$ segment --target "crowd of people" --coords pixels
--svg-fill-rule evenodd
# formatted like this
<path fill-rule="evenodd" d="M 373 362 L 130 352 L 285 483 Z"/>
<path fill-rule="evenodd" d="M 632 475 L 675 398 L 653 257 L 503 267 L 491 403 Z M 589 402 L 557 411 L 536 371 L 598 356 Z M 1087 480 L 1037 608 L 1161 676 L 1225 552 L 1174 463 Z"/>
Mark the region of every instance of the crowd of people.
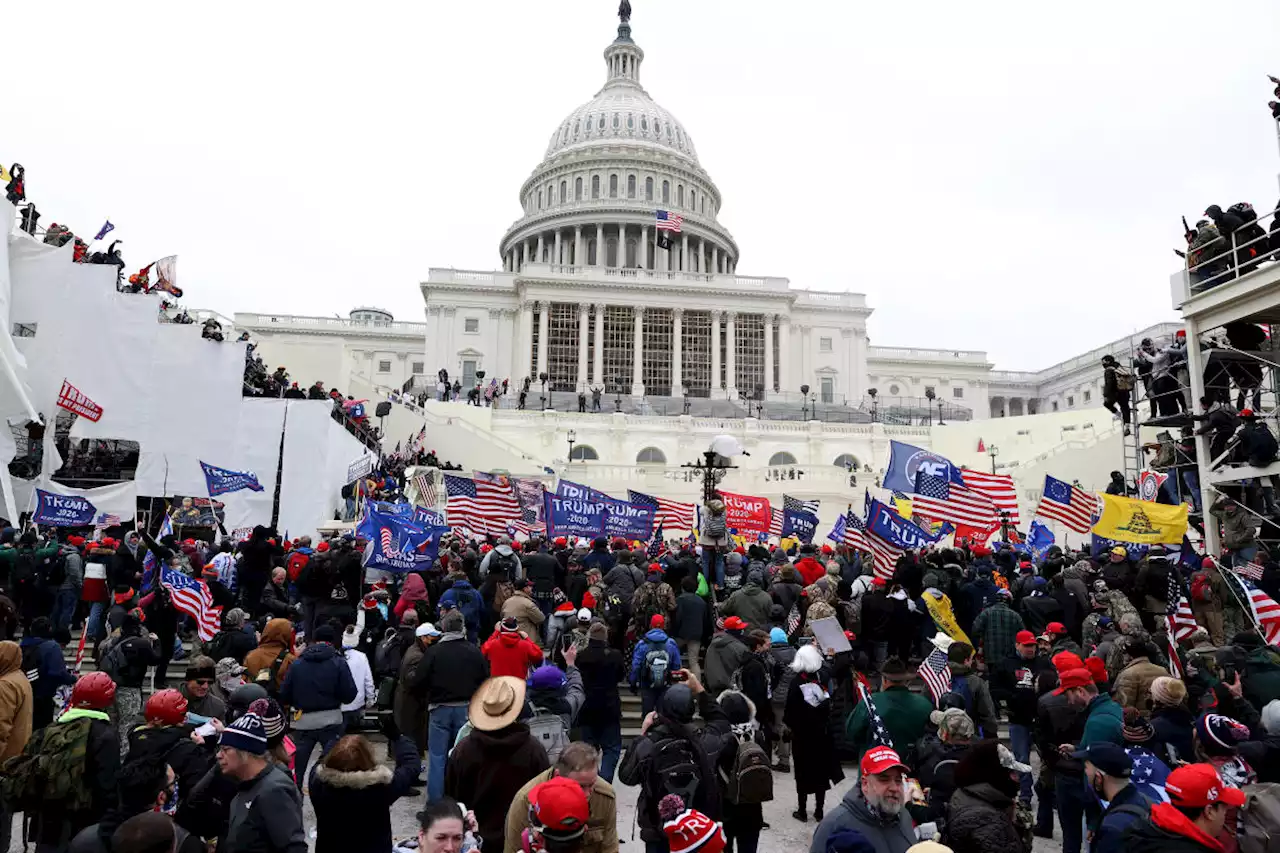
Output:
<path fill-rule="evenodd" d="M 418 849 L 454 853 L 477 841 L 487 850 L 617 851 L 617 784 L 637 787 L 636 822 L 646 851 L 771 849 L 763 804 L 795 794 L 794 822 L 813 823 L 812 851 L 1030 851 L 1033 836 L 1059 837 L 1063 851 L 1244 850 L 1250 834 L 1271 830 L 1275 793 L 1257 783 L 1280 782 L 1280 651 L 1266 644 L 1226 562 L 1206 558 L 1192 571 L 1154 546 L 1137 563 L 1120 547 L 1098 559 L 1052 547 L 1038 562 L 1008 546 L 941 548 L 903 555 L 888 578 L 875 574 L 870 556 L 842 546 L 740 544 L 718 533 L 663 543 L 447 535 L 430 570 L 399 575 L 362 569 L 365 542 L 352 536 L 287 541 L 260 527 L 245 542 L 214 544 L 137 534 L 49 539 L 7 528 L 0 541 L 0 796 L 7 817 L 21 811 L 23 831 L 46 850 L 174 850 L 216 839 L 220 851 L 307 849 L 302 797 L 312 798 L 316 850 L 391 849 L 391 803 L 424 787 Z M 165 567 L 203 580 L 221 613 L 221 630 L 204 642 L 170 590 L 149 582 L 146 554 Z M 1186 636 L 1168 636 L 1165 618 L 1173 589 L 1184 590 L 1200 627 Z M 78 676 L 63 661 L 81 617 L 95 671 Z M 1256 550 L 1260 588 L 1280 599 L 1280 566 Z M 639 734 L 623 749 L 626 692 L 638 694 L 642 715 Z M 838 803 L 826 799 L 848 773 L 855 779 Z M 170 689 L 166 672 L 179 660 L 185 675 Z M 364 730 L 368 713 L 382 736 Z"/>

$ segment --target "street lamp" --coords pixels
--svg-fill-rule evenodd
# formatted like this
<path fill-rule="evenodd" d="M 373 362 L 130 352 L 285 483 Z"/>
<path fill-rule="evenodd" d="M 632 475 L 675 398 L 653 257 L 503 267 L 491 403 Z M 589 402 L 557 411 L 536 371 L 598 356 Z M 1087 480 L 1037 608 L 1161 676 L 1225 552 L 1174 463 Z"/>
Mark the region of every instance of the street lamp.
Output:
<path fill-rule="evenodd" d="M 938 401 L 939 411 L 939 418 L 938 425 L 940 426 L 945 425 L 943 418 L 943 413 L 944 403 L 940 398 Z"/>
<path fill-rule="evenodd" d="M 569 447 L 569 453 L 568 458 L 569 462 L 573 462 L 573 445 L 575 444 L 577 436 L 575 429 L 568 429 L 566 436 Z"/>
<path fill-rule="evenodd" d="M 549 377 L 548 372 L 540 372 L 538 377 L 541 384 L 543 393 L 541 397 L 544 409 L 554 408 L 552 400 L 548 393 L 547 384 Z"/>
<path fill-rule="evenodd" d="M 810 387 L 808 384 L 801 384 L 800 389 L 802 396 L 802 420 L 807 421 L 808 419 L 808 398 Z"/>
<path fill-rule="evenodd" d="M 738 467 L 728 463 L 727 459 L 714 450 L 709 449 L 703 453 L 703 458 L 694 463 L 685 463 L 682 467 L 696 472 L 703 480 L 703 502 L 707 503 L 715 498 L 718 483 L 724 479 L 727 469 Z"/>
<path fill-rule="evenodd" d="M 999 454 L 999 447 L 993 444 L 988 448 L 988 454 L 991 458 L 992 469 L 992 473 L 996 474 L 996 459 Z"/>
<path fill-rule="evenodd" d="M 620 375 L 615 380 L 615 389 L 616 393 L 615 406 L 615 411 L 619 413 L 621 412 L 621 392 L 623 385 L 624 377 Z"/>
<path fill-rule="evenodd" d="M 878 392 L 876 388 L 872 387 L 867 390 L 868 395 L 872 401 L 872 422 L 877 421 L 877 408 L 876 399 Z"/>
<path fill-rule="evenodd" d="M 689 388 L 687 385 L 682 387 L 683 405 L 683 415 L 690 415 L 691 406 Z"/>
<path fill-rule="evenodd" d="M 925 391 L 925 396 L 928 401 L 927 408 L 928 425 L 932 425 L 932 402 L 936 397 L 936 393 L 933 386 L 926 386 Z"/>

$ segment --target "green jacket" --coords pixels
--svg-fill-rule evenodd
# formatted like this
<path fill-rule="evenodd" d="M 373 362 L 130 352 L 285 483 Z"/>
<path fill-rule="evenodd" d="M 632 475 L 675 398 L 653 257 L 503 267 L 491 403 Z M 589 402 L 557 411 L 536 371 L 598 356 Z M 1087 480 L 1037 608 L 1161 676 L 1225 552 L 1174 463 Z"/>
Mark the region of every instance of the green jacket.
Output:
<path fill-rule="evenodd" d="M 11 580 L 12 571 L 16 566 L 18 554 L 23 551 L 32 553 L 37 564 L 44 559 L 54 557 L 62 547 L 56 542 L 43 548 L 33 549 L 24 546 L 16 547 L 8 546 L 0 547 L 0 578 Z"/>
<path fill-rule="evenodd" d="M 1080 742 L 1077 746 L 1077 750 L 1083 750 L 1093 743 L 1108 742 L 1124 747 L 1125 743 L 1123 735 L 1123 708 L 1109 696 L 1100 694 L 1092 699 L 1086 709 L 1087 717 Z"/>
<path fill-rule="evenodd" d="M 922 737 L 929 722 L 930 713 L 934 710 L 933 704 L 923 696 L 913 693 L 906 686 L 891 686 L 884 690 L 871 694 L 871 698 L 888 732 L 896 750 L 902 755 Z M 871 731 L 865 703 L 861 701 L 845 722 L 847 739 L 857 747 L 859 758 L 871 747 Z"/>

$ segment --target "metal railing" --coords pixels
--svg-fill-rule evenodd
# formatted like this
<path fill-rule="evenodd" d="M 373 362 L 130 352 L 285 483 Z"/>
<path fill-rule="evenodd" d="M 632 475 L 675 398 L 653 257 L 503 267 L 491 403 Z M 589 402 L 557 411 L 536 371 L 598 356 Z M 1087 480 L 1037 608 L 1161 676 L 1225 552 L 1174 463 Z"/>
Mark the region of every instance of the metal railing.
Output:
<path fill-rule="evenodd" d="M 1191 251 L 1190 244 L 1186 253 L 1176 250 L 1187 258 L 1187 263 L 1183 270 L 1174 275 L 1174 308 L 1180 308 L 1182 303 L 1193 296 L 1252 273 L 1266 263 L 1275 261 L 1280 255 L 1280 229 L 1276 223 L 1276 210 L 1261 215 L 1227 235 L 1221 235 Z M 1241 232 L 1256 225 L 1264 233 L 1246 240 Z M 1269 228 L 1263 225 L 1272 222 Z"/>

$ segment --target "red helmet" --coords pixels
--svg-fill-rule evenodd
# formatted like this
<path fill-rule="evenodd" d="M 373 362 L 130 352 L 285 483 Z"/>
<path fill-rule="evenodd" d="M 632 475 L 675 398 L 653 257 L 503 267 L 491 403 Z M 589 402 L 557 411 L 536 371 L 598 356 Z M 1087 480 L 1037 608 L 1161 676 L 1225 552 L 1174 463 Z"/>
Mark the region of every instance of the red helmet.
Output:
<path fill-rule="evenodd" d="M 169 688 L 158 691 L 150 696 L 145 704 L 145 719 L 149 722 L 158 722 L 167 725 L 179 725 L 185 722 L 188 705 L 188 701 L 178 690 Z"/>
<path fill-rule="evenodd" d="M 71 703 L 72 707 L 101 710 L 112 704 L 116 691 L 116 684 L 106 672 L 94 671 L 79 678 L 75 683 L 72 690 Z"/>

